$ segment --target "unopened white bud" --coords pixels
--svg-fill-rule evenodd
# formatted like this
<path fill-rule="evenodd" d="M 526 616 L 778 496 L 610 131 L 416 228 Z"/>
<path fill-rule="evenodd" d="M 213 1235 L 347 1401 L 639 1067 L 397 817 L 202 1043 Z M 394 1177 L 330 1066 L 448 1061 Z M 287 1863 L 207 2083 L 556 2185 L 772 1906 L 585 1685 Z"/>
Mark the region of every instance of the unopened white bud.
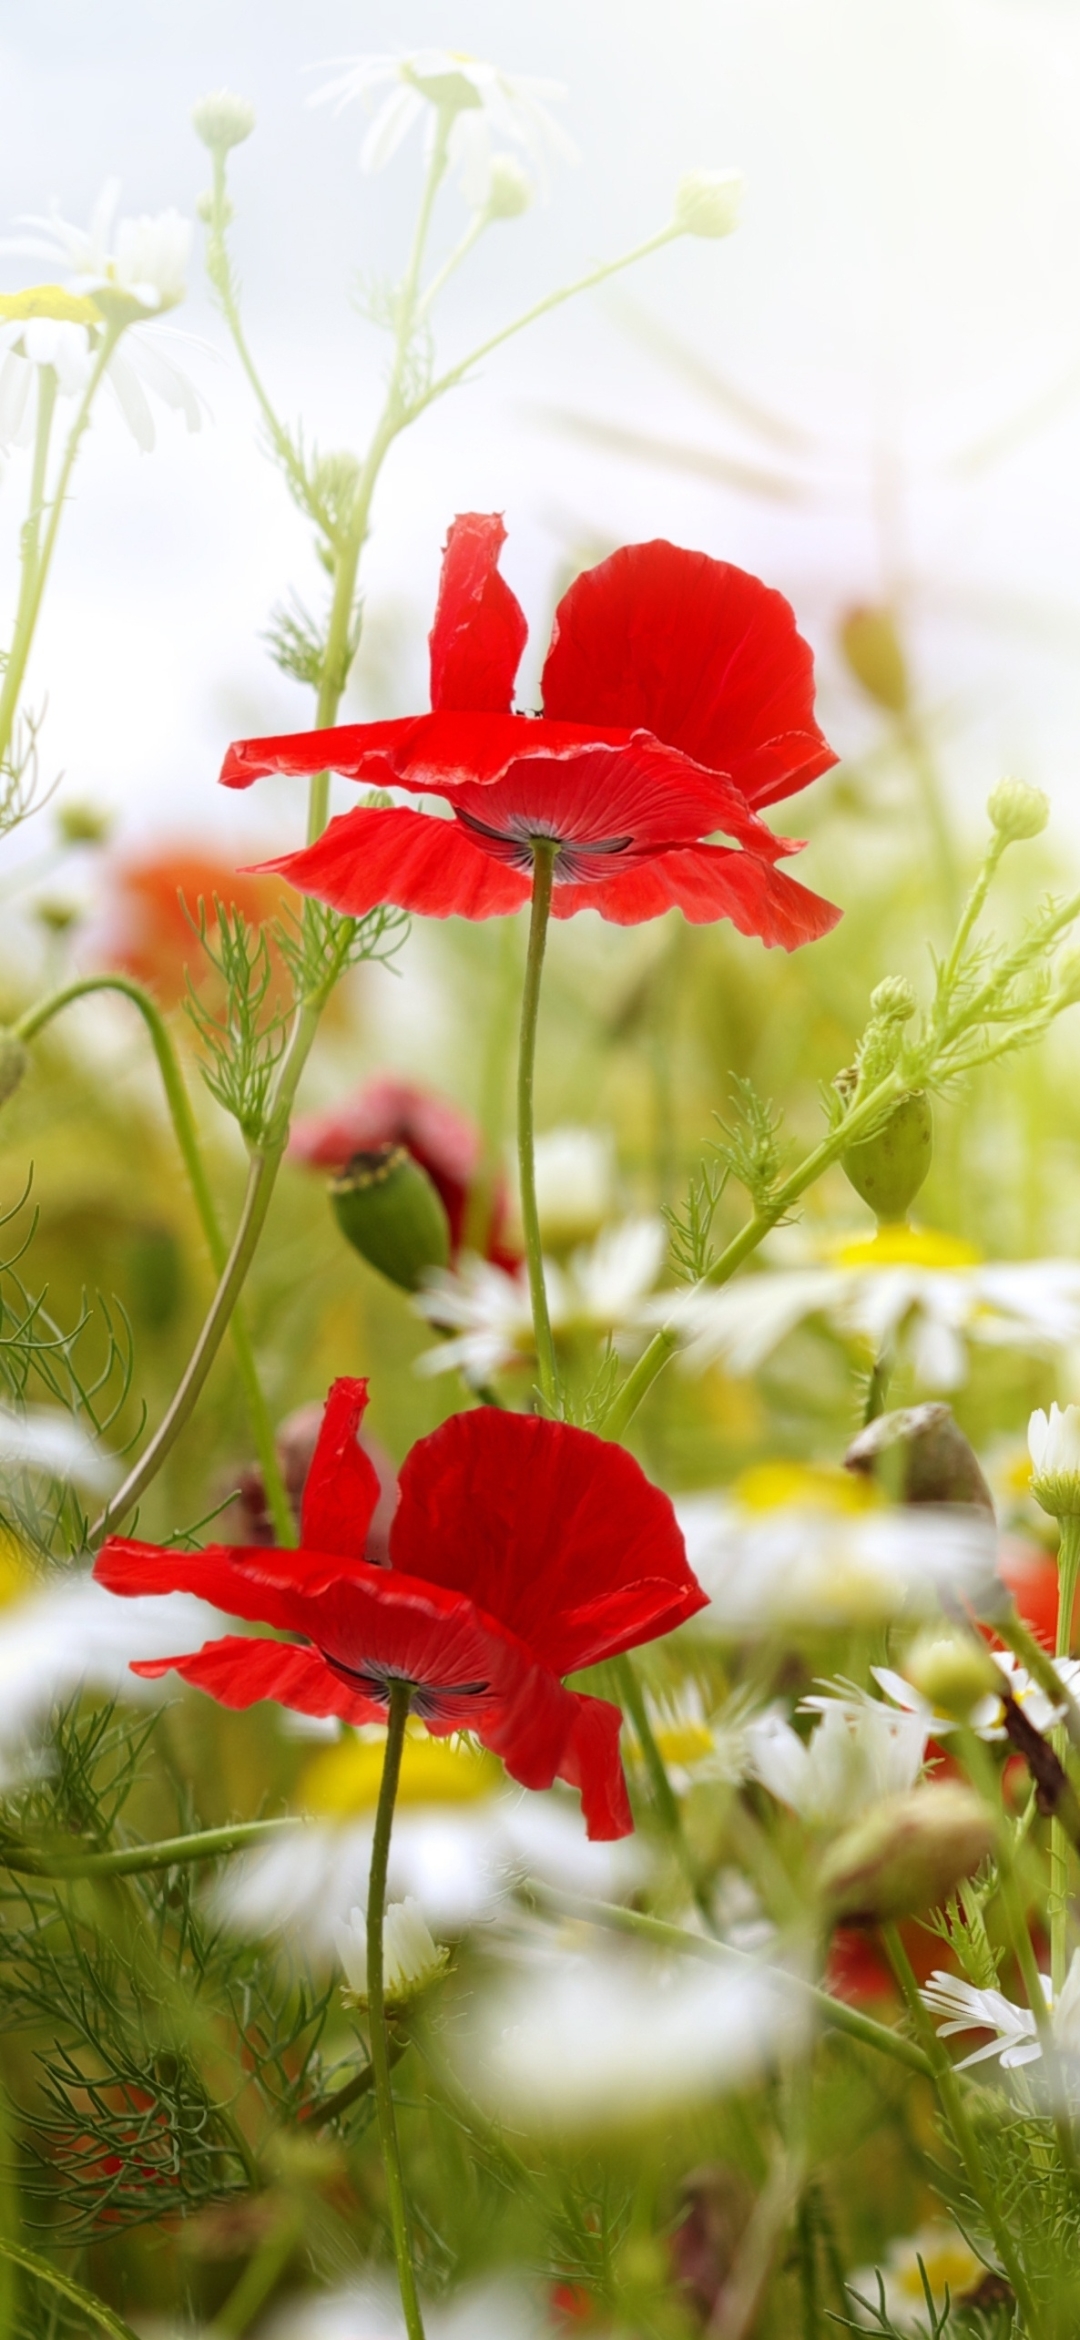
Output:
<path fill-rule="evenodd" d="M 1031 1415 L 1028 1428 L 1028 1443 L 1032 1464 L 1031 1491 L 1042 1509 L 1054 1517 L 1080 1516 L 1080 1408 L 1071 1404 L 1062 1409 L 1052 1402 L 1048 1416 L 1041 1408 Z"/>
<path fill-rule="evenodd" d="M 684 234 L 720 239 L 732 232 L 739 223 L 744 189 L 743 174 L 737 169 L 720 170 L 693 170 L 682 175 L 677 186 L 674 211 L 675 226 Z"/>
<path fill-rule="evenodd" d="M 490 219 L 509 219 L 519 216 L 528 209 L 533 199 L 533 185 L 528 173 L 515 156 L 509 153 L 497 153 L 492 157 L 489 169 L 488 189 L 484 210 Z"/>
<path fill-rule="evenodd" d="M 1009 843 L 1029 840 L 1039 835 L 1047 825 L 1050 810 L 1048 798 L 1043 792 L 1015 778 L 1006 777 L 996 787 L 989 798 L 987 808 L 989 818 L 1000 839 Z"/>
<path fill-rule="evenodd" d="M 256 119 L 254 107 L 246 100 L 223 89 L 208 94 L 198 101 L 192 112 L 192 123 L 198 137 L 211 153 L 224 153 L 246 140 L 254 129 Z"/>
<path fill-rule="evenodd" d="M 915 1639 L 903 1663 L 903 1674 L 935 1711 L 963 1722 L 969 1721 L 976 1708 L 988 1698 L 1001 1695 L 1001 1676 L 987 1647 L 977 1636 L 954 1629 L 945 1631 L 929 1629 Z"/>
<path fill-rule="evenodd" d="M 448 1949 L 435 1943 L 418 1902 L 412 1896 L 386 1906 L 383 1934 L 384 1998 L 388 2007 L 402 2006 L 425 1991 L 442 1973 L 449 1957 Z M 346 1978 L 342 1996 L 345 2004 L 362 2008 L 368 2005 L 367 1924 L 365 1913 L 354 1907 L 348 1925 L 338 1922 L 334 1928 L 337 1952 Z"/>

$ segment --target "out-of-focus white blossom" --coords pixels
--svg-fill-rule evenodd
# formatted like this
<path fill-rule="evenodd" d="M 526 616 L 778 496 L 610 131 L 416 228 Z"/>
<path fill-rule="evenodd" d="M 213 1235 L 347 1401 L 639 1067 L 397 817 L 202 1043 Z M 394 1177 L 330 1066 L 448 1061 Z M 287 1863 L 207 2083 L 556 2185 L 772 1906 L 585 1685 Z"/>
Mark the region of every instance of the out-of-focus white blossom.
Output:
<path fill-rule="evenodd" d="M 378 108 L 361 150 L 361 167 L 370 173 L 385 168 L 416 123 L 426 119 L 428 155 L 440 116 L 449 118 L 448 152 L 469 203 L 479 209 L 489 204 L 496 142 L 519 145 L 531 163 L 537 183 L 543 187 L 548 153 L 574 160 L 574 147 L 548 106 L 566 95 L 561 83 L 505 72 L 491 64 L 452 50 L 429 48 L 398 54 L 376 54 L 340 61 L 345 68 L 312 95 L 311 104 L 331 102 L 337 112 L 357 98 Z"/>
<path fill-rule="evenodd" d="M 136 1704 L 159 1703 L 176 1688 L 132 1675 L 129 1662 L 195 1650 L 221 1629 L 219 1612 L 188 1595 L 140 1596 L 121 1602 L 81 1572 L 34 1587 L 0 1608 L 0 1752 L 15 1752 L 56 1703 L 70 1697 L 83 1687 Z"/>
<path fill-rule="evenodd" d="M 1062 1409 L 1052 1402 L 1048 1416 L 1041 1408 L 1033 1412 L 1028 1424 L 1028 1444 L 1032 1465 L 1031 1492 L 1043 1510 L 1057 1517 L 1080 1515 L 1080 1408 L 1071 1404 Z"/>
<path fill-rule="evenodd" d="M 406 2340 L 406 2328 L 397 2291 L 389 2276 L 383 2284 L 374 2278 L 361 2287 L 317 2294 L 307 2291 L 288 2301 L 259 2326 L 262 2340 Z M 555 2340 L 553 2328 L 526 2288 L 503 2282 L 470 2287 L 448 2301 L 421 2302 L 426 2340 Z"/>
<path fill-rule="evenodd" d="M 744 193 L 744 175 L 736 167 L 718 170 L 695 169 L 683 174 L 677 186 L 674 210 L 674 222 L 683 233 L 714 239 L 725 237 L 738 226 Z"/>
<path fill-rule="evenodd" d="M 443 1973 L 449 1955 L 446 1947 L 436 1944 L 417 1901 L 408 1896 L 401 1902 L 390 1902 L 385 1909 L 383 1931 L 384 1995 L 388 2006 L 404 2005 L 427 1990 Z M 338 1921 L 333 1929 L 337 1954 L 347 1982 L 342 1994 L 345 2004 L 365 2008 L 369 1998 L 366 1912 L 354 1905 L 346 1922 Z"/>
<path fill-rule="evenodd" d="M 122 218 L 114 224 L 121 184 L 113 178 L 104 184 L 85 230 L 64 219 L 55 205 L 48 215 L 22 215 L 17 224 L 35 232 L 26 236 L 5 239 L 0 250 L 45 259 L 66 269 L 74 290 L 92 295 L 107 288 L 126 294 L 146 311 L 159 312 L 180 302 L 185 294 L 192 225 L 174 207 L 160 214 Z"/>
<path fill-rule="evenodd" d="M 568 2135 L 601 2131 L 737 2088 L 778 2060 L 798 2052 L 807 2036 L 807 2018 L 797 1994 L 775 1975 L 656 1959 L 629 1945 L 593 1945 L 577 1951 L 566 1941 L 524 1955 L 503 1984 L 477 1995 L 455 2029 L 452 2052 L 471 2088 L 496 2111 L 528 2127 Z"/>
<path fill-rule="evenodd" d="M 457 1370 L 480 1382 L 507 1366 L 532 1360 L 536 1350 L 526 1266 L 514 1273 L 467 1255 L 456 1269 L 434 1273 L 410 1304 L 426 1321 L 458 1334 L 418 1359 L 418 1371 L 431 1374 Z M 565 1266 L 545 1260 L 544 1273 L 550 1320 L 557 1341 L 586 1333 L 600 1338 L 636 1329 L 644 1295 L 653 1289 L 666 1253 L 666 1230 L 658 1218 L 628 1218 L 604 1229 L 593 1244 L 576 1249 Z"/>
<path fill-rule="evenodd" d="M 533 181 L 524 167 L 513 154 L 499 152 L 492 156 L 488 174 L 487 213 L 491 219 L 509 219 L 520 216 L 532 203 L 535 191 Z"/>
<path fill-rule="evenodd" d="M 944 2310 L 947 2296 L 954 2306 L 968 2292 L 976 2290 L 988 2271 L 958 2228 L 945 2222 L 933 2222 L 890 2244 L 882 2266 L 861 2268 L 849 2278 L 849 2290 L 859 2296 L 852 2301 L 853 2313 L 875 2331 L 880 2328 L 875 2312 L 881 2295 L 891 2328 L 900 2334 L 921 2335 L 927 2331 L 926 2296 L 920 2266 L 924 2269 L 936 2310 Z M 870 2314 L 860 2306 L 860 2300 L 869 2303 Z"/>
<path fill-rule="evenodd" d="M 943 2018 L 937 2025 L 939 2038 L 949 2038 L 977 2028 L 991 2031 L 994 2036 L 959 2062 L 959 2070 L 995 2059 L 1008 2071 L 1039 2060 L 1043 2054 L 1033 2010 L 1016 2004 L 995 1988 L 983 1989 L 936 1969 L 919 1995 L 932 2015 Z M 1080 2045 L 1080 1954 L 1075 1952 L 1058 2006 L 1054 2008 L 1051 1978 L 1043 1973 L 1039 1975 L 1059 2048 L 1075 2052 Z"/>
<path fill-rule="evenodd" d="M 1022 1707 L 1032 1725 L 1043 1734 L 1063 1719 L 1066 1706 L 1052 1706 L 1041 1687 L 1029 1675 L 1009 1650 L 987 1652 L 1001 1676 L 1011 1698 Z M 900 1673 L 887 1667 L 873 1666 L 870 1670 L 886 1696 L 901 1708 L 924 1718 L 935 1739 L 956 1728 L 955 1719 L 941 1713 Z M 1006 1739 L 1002 1698 L 989 1694 L 973 1708 L 968 1725 L 985 1741 Z M 1064 1689 L 1075 1698 L 1080 1690 L 1080 1659 L 1062 1657 L 1051 1661 Z"/>
<path fill-rule="evenodd" d="M 31 1406 L 20 1414 L 0 1405 L 0 1481 L 13 1471 L 33 1470 L 58 1479 L 68 1479 L 91 1491 L 105 1492 L 115 1484 L 118 1474 L 115 1460 L 102 1452 L 81 1423 L 61 1407 Z"/>
<path fill-rule="evenodd" d="M 1048 1355 L 1080 1341 L 1080 1261 L 1063 1259 L 986 1263 L 961 1240 L 904 1226 L 842 1244 L 831 1265 L 818 1259 L 801 1266 L 750 1275 L 715 1291 L 700 1287 L 673 1302 L 649 1302 L 642 1314 L 652 1322 L 666 1317 L 683 1335 L 686 1368 L 699 1371 L 718 1363 L 735 1376 L 751 1375 L 797 1326 L 819 1315 L 841 1336 L 865 1341 L 875 1355 L 895 1347 L 909 1360 L 919 1384 L 933 1390 L 958 1387 L 967 1375 L 967 1345 L 1010 1346 Z"/>
<path fill-rule="evenodd" d="M 535 1175 L 538 1219 L 544 1244 L 560 1252 L 594 1237 L 612 1217 L 615 1205 L 615 1150 L 611 1131 L 566 1125 L 540 1134 L 535 1143 Z M 521 1237 L 520 1200 L 513 1185 L 517 1165 L 511 1166 L 515 1236 Z"/>
<path fill-rule="evenodd" d="M 839 1699 L 820 1702 L 820 1720 L 806 1741 L 777 1713 L 763 1715 L 746 1726 L 749 1773 L 813 1827 L 833 1828 L 861 1816 L 870 1805 L 913 1788 L 922 1768 L 929 1731 L 922 1715 L 898 1712 L 874 1700 L 850 1702 Z"/>

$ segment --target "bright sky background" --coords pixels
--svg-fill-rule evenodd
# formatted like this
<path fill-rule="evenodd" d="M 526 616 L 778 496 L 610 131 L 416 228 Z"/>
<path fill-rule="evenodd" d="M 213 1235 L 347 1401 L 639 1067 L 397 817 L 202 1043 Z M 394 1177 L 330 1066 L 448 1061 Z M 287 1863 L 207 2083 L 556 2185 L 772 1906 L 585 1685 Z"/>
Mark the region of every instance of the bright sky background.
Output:
<path fill-rule="evenodd" d="M 749 183 L 743 228 L 726 243 L 687 242 L 644 263 L 624 284 L 638 323 L 610 298 L 588 297 L 500 354 L 396 448 L 383 479 L 367 566 L 370 631 L 349 711 L 398 711 L 426 703 L 425 639 L 444 529 L 456 509 L 503 509 L 510 532 L 505 568 L 534 621 L 534 675 L 560 570 L 579 549 L 661 533 L 757 569 L 788 592 L 820 655 L 823 718 L 840 748 L 857 749 L 868 727 L 832 648 L 838 612 L 891 586 L 909 608 L 919 688 L 941 717 L 952 786 L 972 813 L 1004 768 L 1047 786 L 1063 824 L 1080 835 L 1080 6 L 1052 0 L 475 0 L 95 0 L 1 0 L 0 223 L 50 205 L 83 222 L 105 177 L 123 179 L 123 211 L 192 210 L 209 170 L 188 123 L 194 99 L 223 84 L 255 101 L 258 131 L 234 157 L 235 237 L 250 335 L 280 408 L 326 445 L 360 444 L 379 390 L 379 341 L 349 304 L 355 271 L 399 262 L 419 181 L 416 135 L 379 179 L 358 172 L 364 111 L 308 111 L 309 65 L 370 50 L 443 43 L 566 83 L 563 118 L 581 159 L 553 168 L 549 203 L 492 232 L 441 310 L 441 351 L 454 356 L 560 281 L 660 226 L 683 168 L 740 163 Z M 292 836 L 289 796 L 238 805 L 213 784 L 229 736 L 305 724 L 310 696 L 275 673 L 258 639 L 271 607 L 294 584 L 309 601 L 320 591 L 307 533 L 260 448 L 252 405 L 203 284 L 200 228 L 187 303 L 170 322 L 209 343 L 187 361 L 213 412 L 198 436 L 163 412 L 156 452 L 140 456 L 116 414 L 103 411 L 83 452 L 32 677 L 32 698 L 49 694 L 43 758 L 77 794 L 122 807 L 125 834 Z M 613 453 L 553 428 L 552 408 L 685 445 L 771 477 L 772 494 Z M 649 352 L 637 327 L 660 323 L 775 421 L 761 428 Z M 5 595 L 29 462 L 16 453 L 0 490 Z M 12 288 L 37 274 L 32 264 L 0 256 L 0 280 Z M 455 193 L 440 235 L 460 233 L 466 215 Z"/>

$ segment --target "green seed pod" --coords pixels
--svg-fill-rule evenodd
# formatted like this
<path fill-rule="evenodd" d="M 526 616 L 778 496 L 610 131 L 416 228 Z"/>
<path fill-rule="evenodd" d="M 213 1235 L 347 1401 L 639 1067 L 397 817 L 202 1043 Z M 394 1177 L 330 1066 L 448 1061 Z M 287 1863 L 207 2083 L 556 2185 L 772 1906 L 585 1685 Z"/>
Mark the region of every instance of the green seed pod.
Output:
<path fill-rule="evenodd" d="M 826 1907 L 834 1923 L 877 1923 L 906 1918 L 943 1904 L 962 1880 L 972 1874 L 993 1849 L 995 1834 L 994 1816 L 974 1792 L 956 1782 L 922 1784 L 905 1794 L 884 1799 L 837 1838 L 826 1855 L 819 1881 Z"/>
<path fill-rule="evenodd" d="M 925 1091 L 915 1091 L 902 1098 L 885 1125 L 870 1136 L 855 1142 L 841 1157 L 842 1168 L 857 1193 L 886 1223 L 903 1219 L 927 1176 L 932 1157 L 933 1123 L 930 1101 Z"/>
<path fill-rule="evenodd" d="M 11 1031 L 0 1029 L 0 1105 L 6 1102 L 20 1084 L 29 1062 L 28 1052 L 22 1041 Z"/>
<path fill-rule="evenodd" d="M 429 1270 L 447 1267 L 450 1255 L 450 1232 L 446 1211 L 433 1182 L 403 1145 L 388 1143 L 376 1149 L 357 1152 L 330 1183 L 329 1192 L 339 1227 L 352 1247 L 385 1277 L 405 1290 L 416 1290 Z"/>
<path fill-rule="evenodd" d="M 868 695 L 880 706 L 897 715 L 902 715 L 909 705 L 909 685 L 905 659 L 893 616 L 887 608 L 862 606 L 850 610 L 841 624 L 839 637 L 841 650 L 849 669 Z"/>

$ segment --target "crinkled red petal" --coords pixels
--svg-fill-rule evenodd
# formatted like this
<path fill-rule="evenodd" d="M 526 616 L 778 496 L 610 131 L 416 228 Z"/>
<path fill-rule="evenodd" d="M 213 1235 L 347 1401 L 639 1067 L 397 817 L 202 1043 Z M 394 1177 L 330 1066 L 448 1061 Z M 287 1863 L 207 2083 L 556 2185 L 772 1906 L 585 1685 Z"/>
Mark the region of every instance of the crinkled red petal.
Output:
<path fill-rule="evenodd" d="M 264 865 L 279 872 L 300 890 L 348 915 L 361 916 L 383 903 L 430 917 L 462 916 L 478 920 L 512 913 L 529 901 L 530 881 L 526 874 L 504 865 L 473 843 L 459 823 L 405 810 L 362 809 L 336 817 L 313 845 Z"/>
<path fill-rule="evenodd" d="M 562 1762 L 559 1776 L 580 1790 L 588 1835 L 594 1839 L 615 1839 L 632 1832 L 633 1823 L 619 1747 L 622 1718 L 618 1708 L 605 1701 L 580 1692 L 575 1695 L 576 1714 L 573 1735 Z"/>
<path fill-rule="evenodd" d="M 515 678 L 527 637 L 527 621 L 517 600 L 496 567 L 506 531 L 501 515 L 468 513 L 455 517 L 445 546 L 435 618 L 429 639 L 432 709 L 504 714 L 510 712 Z"/>
<path fill-rule="evenodd" d="M 301 1545 L 315 1551 L 345 1555 L 363 1562 L 368 1531 L 380 1494 L 380 1482 L 371 1460 L 358 1444 L 357 1432 L 368 1401 L 367 1379 L 341 1378 L 331 1386 L 303 1494 L 301 1518 Z"/>
<path fill-rule="evenodd" d="M 838 760 L 814 720 L 813 658 L 785 598 L 755 577 L 727 563 L 658 540 L 623 548 L 578 578 L 560 602 L 542 683 L 545 717 L 563 721 L 643 727 L 698 762 L 730 776 L 752 805 L 764 805 L 800 789 Z"/>
<path fill-rule="evenodd" d="M 626 840 L 628 848 L 639 853 L 691 842 L 720 829 L 769 860 L 793 849 L 791 841 L 780 839 L 749 809 L 739 791 L 721 777 L 707 772 L 642 731 L 618 747 L 596 746 L 559 761 L 546 761 L 539 751 L 510 765 L 500 779 L 442 790 L 460 818 L 477 820 L 486 829 L 510 828 L 522 840 L 531 833 L 550 834 L 571 842 Z"/>
<path fill-rule="evenodd" d="M 221 784 L 242 789 L 272 771 L 306 776 L 325 768 L 372 786 L 404 786 L 422 793 L 437 793 L 455 785 L 497 780 L 515 760 L 535 754 L 557 761 L 599 744 L 625 745 L 632 727 L 558 723 L 522 715 L 503 715 L 445 710 L 405 718 L 234 742 L 227 752 L 220 775 Z"/>
<path fill-rule="evenodd" d="M 677 907 L 690 923 L 709 923 L 726 918 L 744 935 L 759 937 L 767 946 L 792 950 L 829 932 L 843 914 L 837 907 L 751 854 L 703 844 L 660 854 L 599 884 L 568 885 L 554 890 L 552 906 L 555 917 L 567 918 L 584 909 L 595 909 L 608 922 L 624 925 L 642 923 Z"/>
<path fill-rule="evenodd" d="M 312 1583 L 326 1583 L 328 1572 L 338 1576 L 350 1573 L 354 1564 L 345 1557 L 331 1561 L 299 1551 L 271 1546 L 229 1547 L 209 1546 L 199 1552 L 160 1548 L 138 1540 L 107 1538 L 94 1561 L 93 1578 L 112 1592 L 127 1596 L 185 1591 L 194 1593 L 227 1613 L 289 1631 L 308 1633 L 307 1593 Z"/>
<path fill-rule="evenodd" d="M 337 1716 L 354 1725 L 384 1722 L 386 1707 L 354 1691 L 332 1671 L 318 1651 L 287 1642 L 232 1635 L 209 1642 L 196 1653 L 133 1663 L 130 1670 L 140 1677 L 154 1679 L 172 1671 L 232 1709 L 245 1709 L 262 1700 L 273 1700 L 293 1710 L 317 1717 Z"/>
<path fill-rule="evenodd" d="M 625 1448 L 578 1429 L 537 1417 L 485 1408 L 453 1417 L 412 1449 L 401 1470 L 399 1506 L 391 1529 L 392 1566 L 464 1594 L 521 1640 L 554 1674 L 566 1674 L 663 1634 L 703 1607 L 706 1599 L 686 1561 L 683 1538 L 668 1497 L 652 1485 Z"/>

